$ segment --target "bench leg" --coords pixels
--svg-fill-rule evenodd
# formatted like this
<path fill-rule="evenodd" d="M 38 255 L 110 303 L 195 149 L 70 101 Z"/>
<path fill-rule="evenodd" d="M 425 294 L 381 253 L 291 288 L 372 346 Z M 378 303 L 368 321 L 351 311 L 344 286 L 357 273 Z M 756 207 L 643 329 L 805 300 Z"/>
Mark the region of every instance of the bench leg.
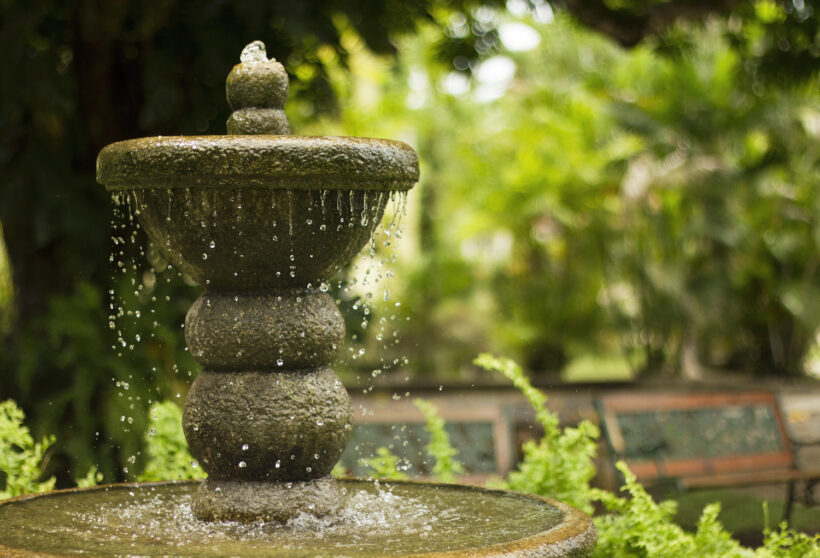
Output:
<path fill-rule="evenodd" d="M 805 505 L 808 507 L 814 506 L 816 503 L 814 497 L 814 488 L 818 481 L 818 479 L 811 479 L 805 483 Z"/>
<path fill-rule="evenodd" d="M 784 507 L 781 521 L 789 521 L 793 506 L 794 499 L 795 495 L 795 480 L 788 481 L 787 495 L 786 500 Z"/>

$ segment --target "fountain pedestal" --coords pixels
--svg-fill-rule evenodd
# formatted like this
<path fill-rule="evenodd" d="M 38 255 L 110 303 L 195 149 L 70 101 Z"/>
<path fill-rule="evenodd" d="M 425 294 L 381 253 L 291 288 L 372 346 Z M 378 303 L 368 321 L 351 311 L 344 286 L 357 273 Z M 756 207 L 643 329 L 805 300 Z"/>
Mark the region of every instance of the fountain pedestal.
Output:
<path fill-rule="evenodd" d="M 403 143 L 382 140 L 288 136 L 289 126 L 282 110 L 287 94 L 287 76 L 281 64 L 265 57 L 263 44 L 251 43 L 227 79 L 227 97 L 234 111 L 228 122 L 229 136 L 149 138 L 115 143 L 103 149 L 98 158 L 98 179 L 112 191 L 126 192 L 149 238 L 170 262 L 206 288 L 187 314 L 185 329 L 189 351 L 204 367 L 192 386 L 185 404 L 183 426 L 191 451 L 208 475 L 193 502 L 194 514 L 203 519 L 286 520 L 304 511 L 320 516 L 337 510 L 342 493 L 329 473 L 344 451 L 351 431 L 352 411 L 346 390 L 329 366 L 344 337 L 344 324 L 325 283 L 369 241 L 391 195 L 409 189 L 419 176 L 416 153 Z"/>

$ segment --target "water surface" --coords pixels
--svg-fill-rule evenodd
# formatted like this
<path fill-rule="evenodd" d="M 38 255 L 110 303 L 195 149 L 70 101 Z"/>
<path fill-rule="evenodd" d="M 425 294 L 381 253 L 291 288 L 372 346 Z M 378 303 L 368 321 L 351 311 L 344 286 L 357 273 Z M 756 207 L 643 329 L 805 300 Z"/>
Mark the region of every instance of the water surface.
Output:
<path fill-rule="evenodd" d="M 339 515 L 320 519 L 305 515 L 297 517 L 284 526 L 270 523 L 200 522 L 191 513 L 191 497 L 198 485 L 194 483 L 138 486 L 126 485 L 72 493 L 51 495 L 0 506 L 0 545 L 37 552 L 101 556 L 230 556 L 285 557 L 347 556 L 353 557 L 390 556 L 475 549 L 516 540 L 543 533 L 560 523 L 564 513 L 544 502 L 513 494 L 451 486 L 443 486 L 345 481 L 346 507 Z"/>

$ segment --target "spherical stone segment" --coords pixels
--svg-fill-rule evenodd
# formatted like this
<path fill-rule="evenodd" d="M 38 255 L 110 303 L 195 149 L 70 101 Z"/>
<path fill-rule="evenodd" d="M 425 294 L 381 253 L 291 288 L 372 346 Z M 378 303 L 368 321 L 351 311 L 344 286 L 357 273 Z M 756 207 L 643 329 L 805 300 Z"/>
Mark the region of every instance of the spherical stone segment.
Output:
<path fill-rule="evenodd" d="M 258 108 L 245 108 L 234 111 L 227 120 L 227 130 L 228 134 L 266 134 L 281 135 L 290 133 L 290 126 L 284 111 L 280 109 Z"/>
<path fill-rule="evenodd" d="M 253 107 L 282 109 L 287 99 L 289 86 L 287 72 L 282 64 L 274 60 L 270 60 L 263 62 L 246 62 L 235 65 L 226 80 L 226 95 L 228 103 L 233 110 Z"/>
<path fill-rule="evenodd" d="M 344 321 L 331 296 L 321 291 L 299 289 L 260 295 L 205 293 L 194 302 L 186 316 L 185 335 L 190 353 L 206 368 L 213 371 L 244 370 L 288 370 L 314 368 L 329 365 L 344 336 Z"/>
<path fill-rule="evenodd" d="M 319 517 L 337 512 L 342 507 L 343 495 L 339 482 L 328 476 L 309 481 L 278 483 L 222 481 L 208 479 L 201 485 L 192 502 L 192 511 L 199 519 L 214 521 L 240 521 L 244 522 L 267 521 L 284 522 L 302 513 L 310 514 Z"/>
<path fill-rule="evenodd" d="M 214 372 L 202 370 L 187 395 L 183 418 L 183 428 L 192 454 L 213 480 L 270 481 L 292 482 L 309 480 L 327 476 L 344 451 L 351 432 L 352 410 L 350 399 L 343 385 L 329 367 L 293 372 Z"/>

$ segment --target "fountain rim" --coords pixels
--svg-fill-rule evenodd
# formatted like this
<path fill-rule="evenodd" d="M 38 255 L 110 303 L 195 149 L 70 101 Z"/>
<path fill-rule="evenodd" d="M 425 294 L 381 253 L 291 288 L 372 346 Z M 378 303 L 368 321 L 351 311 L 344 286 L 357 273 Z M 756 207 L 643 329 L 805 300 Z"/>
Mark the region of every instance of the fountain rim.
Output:
<path fill-rule="evenodd" d="M 403 142 L 371 138 L 323 136 L 270 135 L 205 135 L 201 136 L 161 136 L 132 139 L 112 143 L 103 148 L 98 155 L 96 170 L 97 181 L 111 191 L 147 189 L 244 187 L 278 189 L 325 189 L 403 191 L 410 189 L 419 177 L 418 157 L 413 149 Z"/>
<path fill-rule="evenodd" d="M 399 485 L 410 485 L 434 488 L 441 487 L 459 491 L 492 494 L 524 500 L 532 500 L 546 504 L 555 508 L 563 514 L 560 522 L 542 533 L 477 549 L 466 549 L 454 551 L 402 555 L 395 558 L 461 558 L 468 556 L 475 558 L 502 556 L 514 552 L 536 552 L 560 545 L 564 551 L 571 550 L 594 549 L 597 538 L 596 530 L 591 518 L 579 510 L 561 502 L 550 498 L 501 489 L 495 489 L 452 483 L 439 483 L 420 480 L 406 480 L 376 479 L 353 477 L 344 477 L 337 479 L 343 483 L 378 483 L 382 486 Z M 123 483 L 112 483 L 83 488 L 79 487 L 55 490 L 47 492 L 21 495 L 7 500 L 0 501 L 0 507 L 6 506 L 35 499 L 95 491 L 106 491 L 112 489 L 144 488 L 202 484 L 202 480 L 167 481 Z M 45 558 L 66 558 L 70 555 L 29 551 L 8 547 L 0 543 L 0 553 L 11 558 L 31 558 L 35 556 Z"/>

